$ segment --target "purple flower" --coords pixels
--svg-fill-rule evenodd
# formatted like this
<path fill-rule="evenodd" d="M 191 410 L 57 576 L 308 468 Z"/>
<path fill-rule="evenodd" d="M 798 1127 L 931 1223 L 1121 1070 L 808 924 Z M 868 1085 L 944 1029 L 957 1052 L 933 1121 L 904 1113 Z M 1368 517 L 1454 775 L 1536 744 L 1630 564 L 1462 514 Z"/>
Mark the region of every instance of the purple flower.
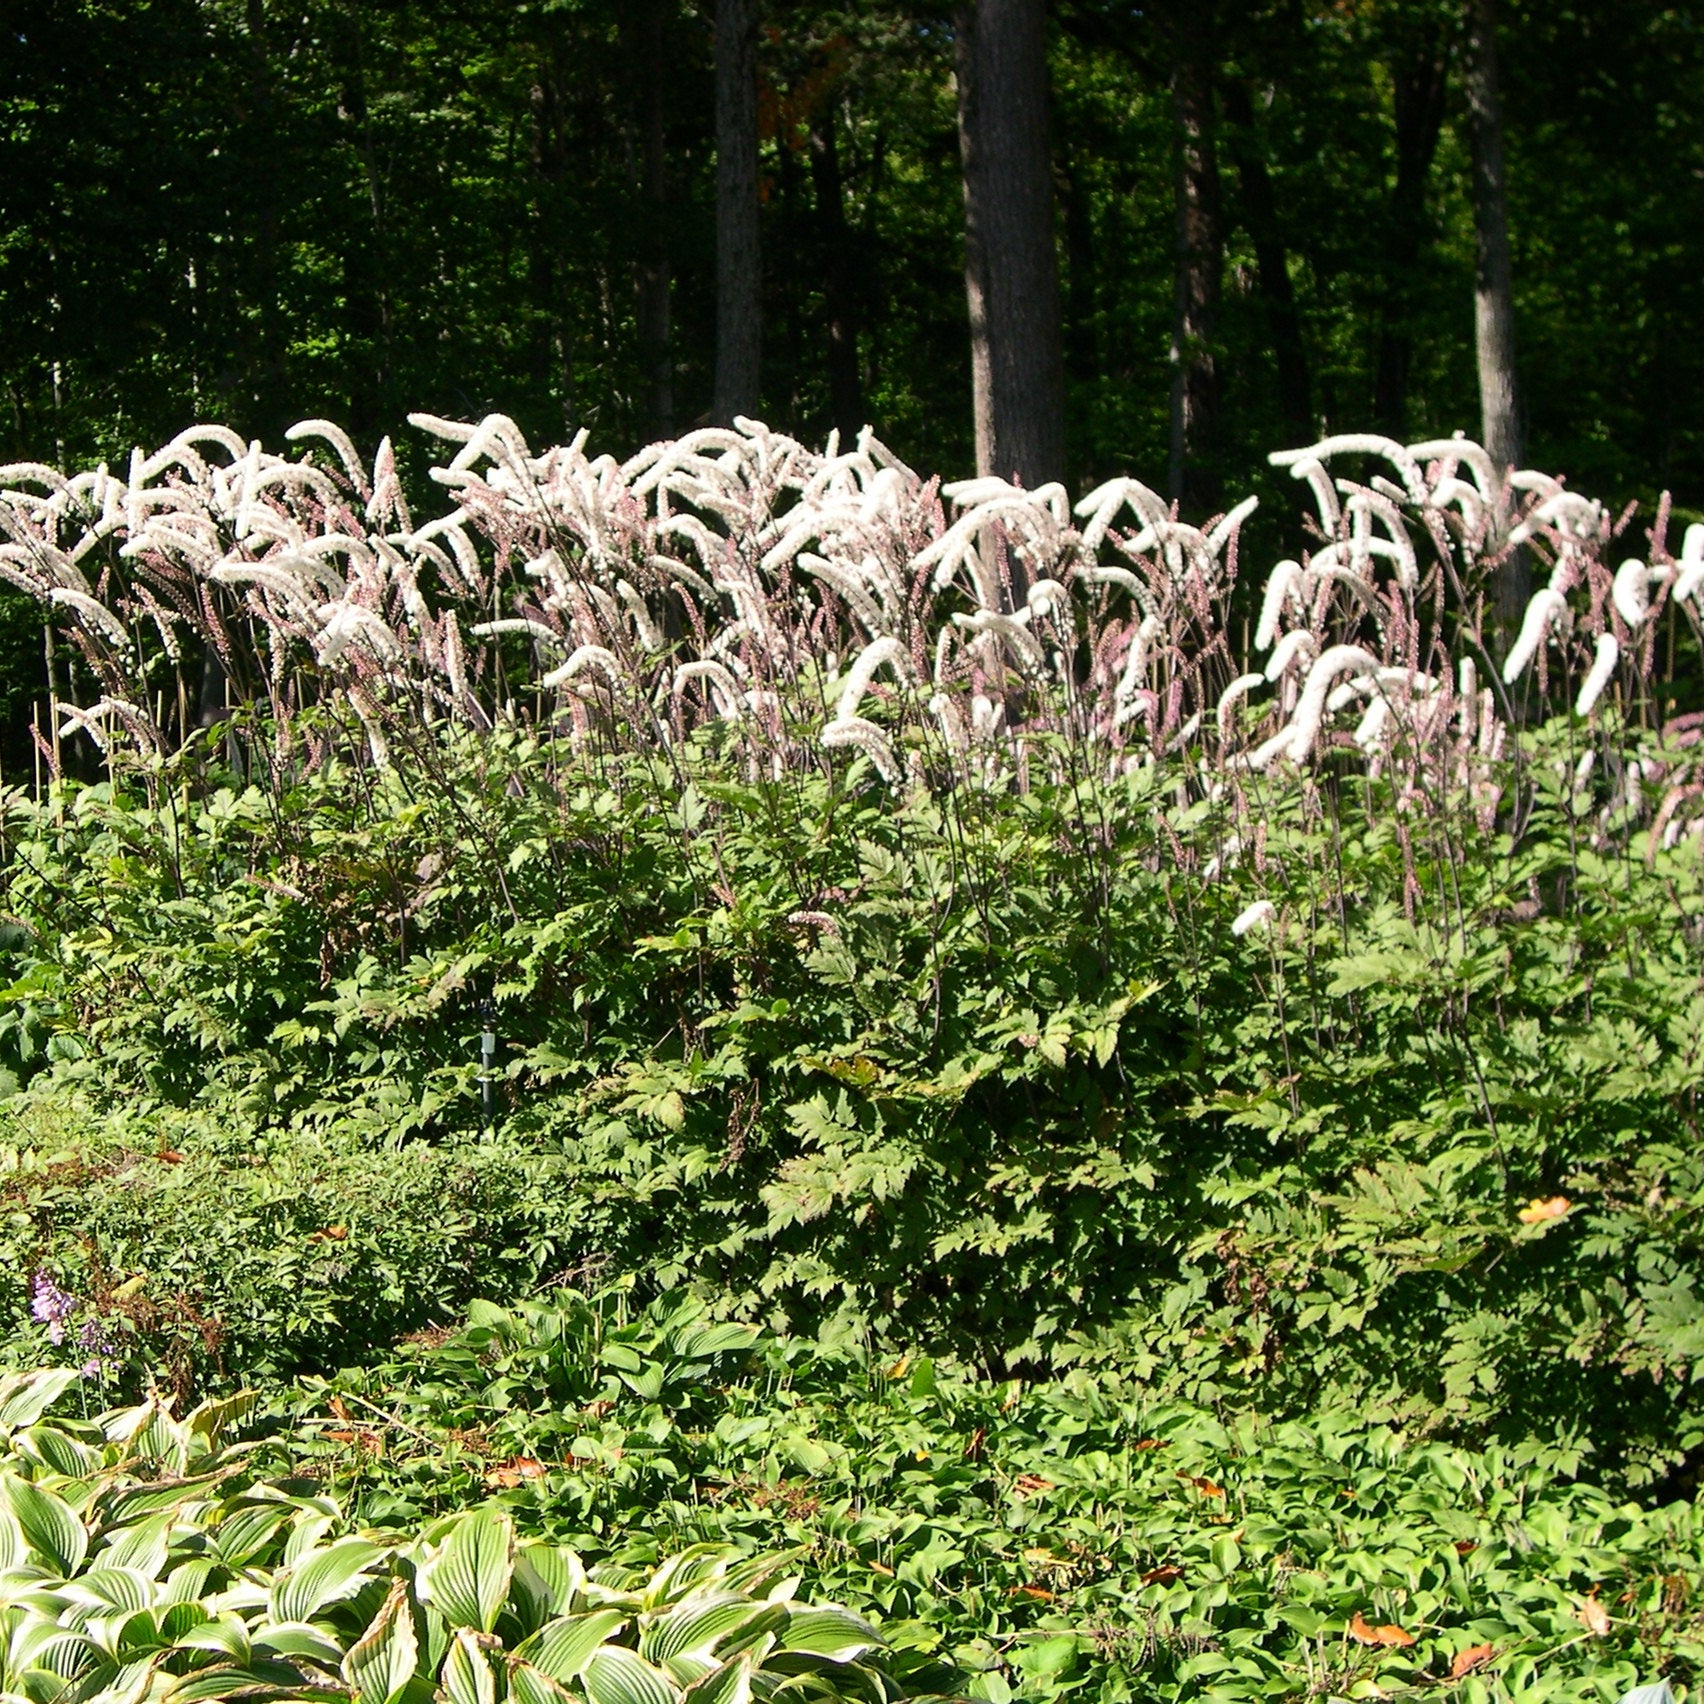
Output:
<path fill-rule="evenodd" d="M 31 1316 L 38 1322 L 47 1325 L 49 1339 L 54 1345 L 62 1344 L 65 1335 L 64 1322 L 77 1307 L 77 1299 L 61 1289 L 45 1271 L 39 1269 L 32 1278 Z"/>
<path fill-rule="evenodd" d="M 80 1368 L 81 1377 L 87 1379 L 103 1376 L 107 1369 L 107 1363 L 117 1355 L 118 1349 L 105 1322 L 98 1318 L 89 1318 L 83 1323 L 77 1334 L 77 1345 L 90 1357 Z"/>

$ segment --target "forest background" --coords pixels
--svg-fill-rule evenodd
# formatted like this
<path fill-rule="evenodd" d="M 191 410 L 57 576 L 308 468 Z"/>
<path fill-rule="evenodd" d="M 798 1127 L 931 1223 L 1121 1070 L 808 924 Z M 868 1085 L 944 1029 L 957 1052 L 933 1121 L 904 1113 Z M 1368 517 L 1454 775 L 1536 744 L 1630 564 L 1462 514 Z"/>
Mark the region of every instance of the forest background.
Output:
<path fill-rule="evenodd" d="M 304 414 L 346 421 L 365 446 L 417 408 L 467 419 L 501 408 L 538 442 L 589 430 L 594 448 L 621 452 L 739 407 L 809 441 L 871 423 L 912 464 L 956 476 L 974 464 L 954 15 L 944 6 L 723 2 L 744 40 L 754 101 L 720 104 L 756 147 L 755 229 L 728 224 L 725 179 L 720 249 L 744 242 L 718 336 L 718 171 L 744 140 L 718 134 L 715 7 L 674 1 L 8 0 L 0 75 L 0 453 L 80 465 L 164 440 L 192 419 L 218 419 L 270 442 Z M 1065 468 L 1073 489 L 1130 470 L 1206 513 L 1266 477 L 1265 452 L 1337 430 L 1477 434 L 1471 19 L 1490 11 L 1443 0 L 1062 0 L 1046 17 L 1047 106 L 1012 121 L 1043 123 L 1059 281 Z M 1496 27 L 1525 460 L 1615 502 L 1671 488 L 1683 508 L 1704 488 L 1704 393 L 1696 275 L 1704 160 L 1695 124 L 1704 45 L 1693 8 L 1648 0 L 1500 5 Z M 716 364 L 742 338 L 749 370 L 718 398 Z M 745 326 L 725 317 L 743 276 L 758 280 Z"/>

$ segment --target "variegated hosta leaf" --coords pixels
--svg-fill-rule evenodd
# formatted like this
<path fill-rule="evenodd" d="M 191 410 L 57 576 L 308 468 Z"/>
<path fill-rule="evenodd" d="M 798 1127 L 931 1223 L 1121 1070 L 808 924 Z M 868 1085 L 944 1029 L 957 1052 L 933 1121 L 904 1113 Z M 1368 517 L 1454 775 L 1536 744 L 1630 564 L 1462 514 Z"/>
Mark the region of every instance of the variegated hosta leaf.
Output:
<path fill-rule="evenodd" d="M 528 1661 L 554 1680 L 565 1683 L 575 1680 L 592 1654 L 619 1633 L 627 1621 L 619 1610 L 605 1609 L 555 1620 L 516 1647 L 516 1657 Z"/>
<path fill-rule="evenodd" d="M 455 1632 L 440 1671 L 441 1687 L 449 1704 L 498 1704 L 498 1679 L 493 1664 L 492 1646 L 500 1653 L 501 1643 L 468 1627 Z"/>
<path fill-rule="evenodd" d="M 358 1589 L 367 1568 L 385 1552 L 380 1545 L 348 1537 L 302 1559 L 275 1582 L 271 1590 L 270 1609 L 273 1620 L 282 1623 L 310 1621 L 323 1606 Z"/>
<path fill-rule="evenodd" d="M 418 1649 L 406 1582 L 399 1578 L 393 1582 L 389 1595 L 367 1632 L 347 1653 L 342 1664 L 342 1676 L 356 1694 L 358 1704 L 387 1704 L 401 1693 L 416 1673 Z"/>
<path fill-rule="evenodd" d="M 519 1547 L 511 1585 L 510 1604 L 522 1626 L 523 1634 L 530 1633 L 556 1617 L 577 1614 L 586 1607 L 586 1572 L 575 1552 L 537 1542 Z"/>
<path fill-rule="evenodd" d="M 78 1382 L 79 1374 L 73 1369 L 55 1369 L 13 1374 L 0 1378 L 0 1431 L 11 1432 L 33 1426 L 62 1395 Z"/>
<path fill-rule="evenodd" d="M 668 1676 L 634 1652 L 620 1646 L 605 1645 L 592 1654 L 581 1670 L 580 1685 L 590 1704 L 677 1704 L 679 1690 Z"/>
<path fill-rule="evenodd" d="M 821 1657 L 834 1662 L 851 1662 L 882 1648 L 882 1640 L 871 1625 L 850 1611 L 842 1608 L 797 1606 L 789 1616 L 778 1644 L 783 1651 Z"/>
<path fill-rule="evenodd" d="M 470 1627 L 490 1633 L 508 1596 L 515 1558 L 515 1542 L 511 1522 L 505 1512 L 483 1507 L 458 1518 L 420 1571 L 421 1596 L 442 1614 L 451 1627 Z"/>
<path fill-rule="evenodd" d="M 511 1667 L 509 1675 L 509 1696 L 514 1704 L 580 1704 L 578 1696 L 572 1693 L 530 1663 L 518 1662 Z"/>
<path fill-rule="evenodd" d="M 96 1569 L 120 1569 L 140 1574 L 150 1580 L 157 1579 L 163 1570 L 169 1553 L 171 1536 L 175 1522 L 172 1514 L 166 1513 L 139 1520 L 128 1526 L 107 1533 L 100 1548 L 91 1559 Z"/>
<path fill-rule="evenodd" d="M 784 1606 L 753 1601 L 734 1593 L 715 1593 L 688 1599 L 646 1626 L 638 1644 L 641 1655 L 665 1668 L 680 1685 L 695 1682 L 719 1666 L 725 1657 L 758 1644 L 788 1624 L 788 1611 Z"/>
<path fill-rule="evenodd" d="M 751 1704 L 752 1690 L 753 1658 L 743 1653 L 717 1666 L 685 1688 L 681 1695 L 681 1704 Z"/>
<path fill-rule="evenodd" d="M 21 1530 L 29 1550 L 65 1578 L 75 1573 L 87 1554 L 88 1536 L 81 1520 L 61 1498 L 9 1473 L 0 1476 L 0 1493 Z"/>

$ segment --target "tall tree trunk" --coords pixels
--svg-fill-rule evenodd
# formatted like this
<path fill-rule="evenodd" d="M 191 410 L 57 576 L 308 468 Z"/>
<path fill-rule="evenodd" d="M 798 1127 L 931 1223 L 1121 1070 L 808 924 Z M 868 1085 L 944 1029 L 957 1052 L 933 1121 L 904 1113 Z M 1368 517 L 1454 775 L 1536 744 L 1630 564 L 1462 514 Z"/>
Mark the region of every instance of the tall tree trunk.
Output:
<path fill-rule="evenodd" d="M 1429 30 L 1399 51 L 1391 68 L 1394 86 L 1396 174 L 1388 206 L 1388 235 L 1380 314 L 1380 327 L 1373 416 L 1381 431 L 1400 439 L 1407 434 L 1408 392 L 1413 343 L 1414 284 L 1426 241 L 1425 190 L 1441 132 L 1445 95 L 1445 60 L 1436 32 Z"/>
<path fill-rule="evenodd" d="M 716 0 L 715 76 L 717 155 L 716 200 L 717 258 L 717 338 L 713 417 L 727 425 L 738 415 L 755 415 L 759 410 L 762 334 L 756 55 L 758 0 Z"/>
<path fill-rule="evenodd" d="M 1318 427 L 1313 415 L 1311 372 L 1270 175 L 1260 148 L 1252 103 L 1246 83 L 1234 77 L 1225 84 L 1223 94 L 1230 126 L 1230 150 L 1236 170 L 1244 216 L 1255 251 L 1257 283 L 1263 300 L 1276 369 L 1280 412 L 1292 446 L 1312 442 Z"/>
<path fill-rule="evenodd" d="M 809 140 L 815 210 L 823 267 L 823 285 L 827 324 L 827 364 L 832 418 L 844 448 L 850 446 L 866 422 L 858 353 L 861 269 L 857 246 L 845 216 L 844 187 L 837 140 L 836 103 L 826 103 L 811 125 Z"/>
<path fill-rule="evenodd" d="M 1045 0 L 973 0 L 955 13 L 956 76 L 966 235 L 966 286 L 970 321 L 976 454 L 979 474 L 1017 479 L 1029 487 L 1065 477 L 1065 389 L 1048 136 Z"/>
<path fill-rule="evenodd" d="M 1511 254 L 1508 231 L 1507 196 L 1497 62 L 1494 0 L 1469 0 L 1465 87 L 1471 132 L 1473 201 L 1476 235 L 1475 311 L 1477 360 L 1484 446 L 1505 475 L 1525 459 L 1516 365 Z M 1493 589 L 1494 618 L 1500 634 L 1510 636 L 1519 628 L 1530 592 L 1530 571 L 1525 551 L 1516 551 L 1498 568 Z"/>
<path fill-rule="evenodd" d="M 1223 268 L 1223 223 L 1216 149 L 1211 18 L 1201 5 L 1185 0 L 1172 17 L 1172 102 L 1174 119 L 1176 232 L 1172 361 L 1170 496 L 1198 516 L 1221 507 L 1221 482 L 1216 464 L 1221 378 L 1214 344 Z"/>
<path fill-rule="evenodd" d="M 642 234 L 638 281 L 638 332 L 650 433 L 657 438 L 671 437 L 674 429 L 673 362 L 671 342 L 671 269 L 666 168 L 665 49 L 662 0 L 646 0 L 640 9 L 638 62 L 641 67 L 642 196 L 647 227 Z"/>

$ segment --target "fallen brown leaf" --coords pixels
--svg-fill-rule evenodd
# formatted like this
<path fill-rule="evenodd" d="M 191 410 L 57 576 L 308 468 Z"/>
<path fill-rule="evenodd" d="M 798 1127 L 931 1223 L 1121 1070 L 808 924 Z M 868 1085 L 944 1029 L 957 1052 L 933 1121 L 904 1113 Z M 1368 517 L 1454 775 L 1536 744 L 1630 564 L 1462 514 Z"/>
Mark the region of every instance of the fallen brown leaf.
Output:
<path fill-rule="evenodd" d="M 1371 1625 L 1358 1610 L 1349 1623 L 1349 1633 L 1357 1642 L 1370 1647 L 1402 1648 L 1415 1644 L 1415 1638 L 1400 1627 L 1393 1624 Z"/>
<path fill-rule="evenodd" d="M 1460 1678 L 1490 1661 L 1496 1655 L 1494 1646 L 1487 1642 L 1466 1648 L 1456 1654 L 1451 1663 L 1449 1678 L 1453 1680 Z"/>
<path fill-rule="evenodd" d="M 542 1463 L 532 1458 L 516 1456 L 494 1467 L 485 1474 L 484 1479 L 487 1486 L 495 1488 L 514 1488 L 526 1481 L 543 1478 L 547 1471 Z"/>

